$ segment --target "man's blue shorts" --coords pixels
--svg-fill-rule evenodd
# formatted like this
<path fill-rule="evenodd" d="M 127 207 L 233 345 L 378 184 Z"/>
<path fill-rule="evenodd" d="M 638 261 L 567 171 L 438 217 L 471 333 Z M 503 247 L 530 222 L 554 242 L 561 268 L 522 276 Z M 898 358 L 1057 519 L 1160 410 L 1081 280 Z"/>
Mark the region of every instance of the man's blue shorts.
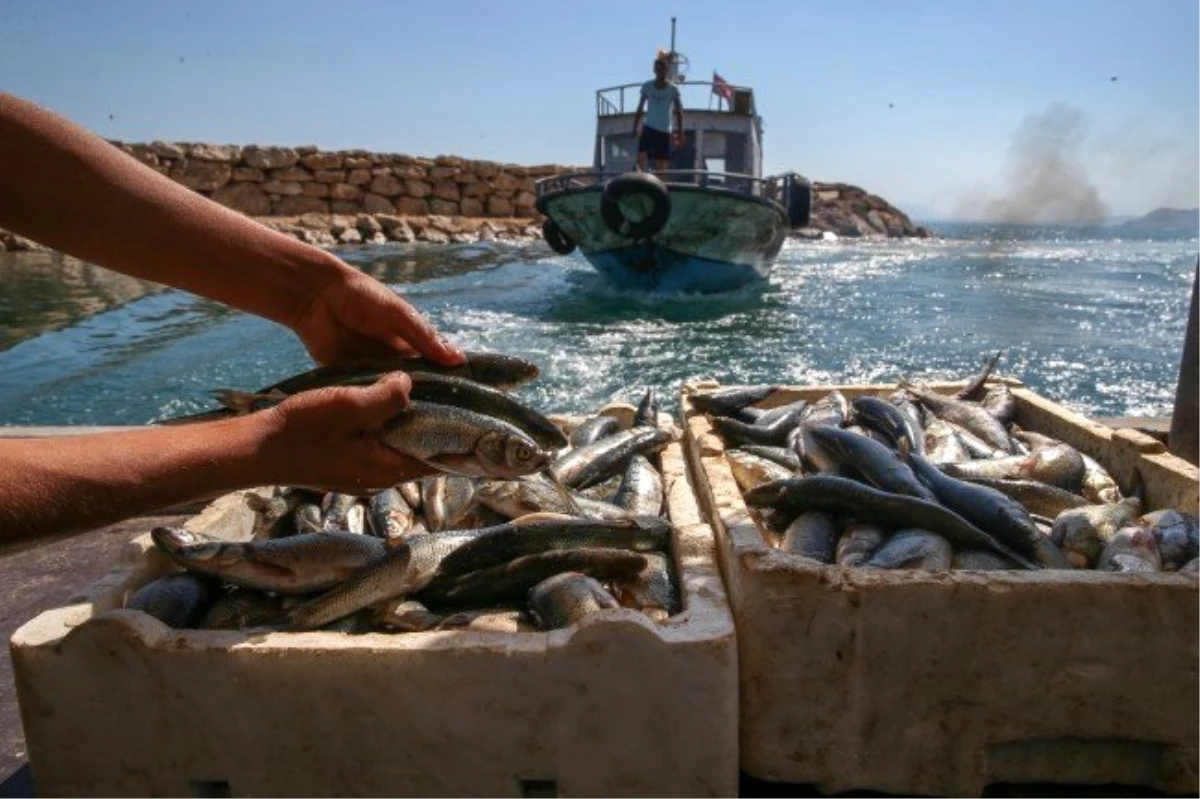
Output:
<path fill-rule="evenodd" d="M 638 144 L 638 154 L 645 152 L 649 159 L 666 160 L 670 157 L 670 134 L 643 125 Z"/>

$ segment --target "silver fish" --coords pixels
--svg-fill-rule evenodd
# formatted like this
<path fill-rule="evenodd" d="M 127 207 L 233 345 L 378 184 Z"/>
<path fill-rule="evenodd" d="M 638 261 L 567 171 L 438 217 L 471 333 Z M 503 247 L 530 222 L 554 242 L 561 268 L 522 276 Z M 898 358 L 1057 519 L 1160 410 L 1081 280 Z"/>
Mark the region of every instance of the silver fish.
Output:
<path fill-rule="evenodd" d="M 451 576 L 490 567 L 518 557 L 544 551 L 590 547 L 619 548 L 637 552 L 667 551 L 672 535 L 672 526 L 659 517 L 645 516 L 614 520 L 599 520 L 567 517 L 550 514 L 533 514 L 499 526 L 475 532 L 479 536 L 446 556 L 439 568 L 442 574 Z"/>
<path fill-rule="evenodd" d="M 553 550 L 519 557 L 495 566 L 445 579 L 436 579 L 419 595 L 422 600 L 437 606 L 489 606 L 520 602 L 533 586 L 554 575 L 565 572 L 579 572 L 603 581 L 629 579 L 640 573 L 648 564 L 644 555 L 620 549 L 585 548 L 573 550 Z"/>
<path fill-rule="evenodd" d="M 807 511 L 798 515 L 786 529 L 781 549 L 791 553 L 815 560 L 821 563 L 830 564 L 834 562 L 840 531 L 835 519 L 831 514 L 819 511 Z"/>
<path fill-rule="evenodd" d="M 1148 528 L 1155 537 L 1163 569 L 1169 571 L 1179 570 L 1189 561 L 1200 555 L 1200 523 L 1194 515 L 1171 509 L 1149 512 L 1138 519 L 1138 523 Z"/>
<path fill-rule="evenodd" d="M 601 611 L 620 607 L 618 601 L 595 579 L 579 573 L 567 572 L 548 578 L 530 590 L 528 600 L 530 612 L 542 629 L 548 630 L 566 627 Z"/>
<path fill-rule="evenodd" d="M 644 455 L 638 454 L 631 459 L 625 473 L 623 481 L 614 498 L 614 504 L 636 516 L 645 515 L 656 516 L 661 513 L 664 497 L 663 481 L 660 474 Z"/>
<path fill-rule="evenodd" d="M 315 533 L 320 533 L 324 529 L 322 509 L 319 503 L 310 501 L 301 501 L 294 510 L 292 516 L 295 532 L 300 534 Z"/>
<path fill-rule="evenodd" d="M 226 583 L 242 587 L 285 594 L 305 594 L 325 590 L 343 582 L 356 573 L 380 561 L 386 552 L 383 542 L 372 537 L 347 533 L 300 534 L 284 538 L 247 542 L 202 541 L 182 528 L 156 527 L 151 534 L 155 544 L 175 562 L 192 573 L 214 577 Z"/>
<path fill-rule="evenodd" d="M 951 463 L 964 463 L 972 460 L 972 456 L 967 450 L 956 430 L 944 421 L 934 418 L 924 429 L 925 454 L 930 462 L 939 465 Z"/>
<path fill-rule="evenodd" d="M 745 494 L 744 499 L 749 507 L 776 507 L 797 514 L 806 510 L 821 510 L 848 515 L 859 520 L 894 527 L 915 527 L 935 532 L 958 547 L 988 549 L 1004 554 L 1030 569 L 1040 568 L 1036 562 L 1017 552 L 943 506 L 913 497 L 882 491 L 856 481 L 829 475 L 815 475 L 810 477 L 778 481 L 760 486 Z"/>
<path fill-rule="evenodd" d="M 746 445 L 739 449 L 744 452 L 773 462 L 794 473 L 802 470 L 802 464 L 799 457 L 793 449 L 786 447 L 776 447 L 756 445 Z"/>
<path fill-rule="evenodd" d="M 936 500 L 996 539 L 1018 551 L 1030 556 L 1043 565 L 1052 568 L 1070 569 L 1073 565 L 1036 526 L 1023 506 L 999 491 L 951 477 L 915 453 L 910 453 L 909 461 L 917 475 L 933 490 Z"/>
<path fill-rule="evenodd" d="M 728 387 L 691 395 L 690 399 L 693 406 L 702 412 L 719 415 L 728 416 L 746 407 L 757 404 L 780 390 L 780 386 L 768 385 L 742 387 Z"/>
<path fill-rule="evenodd" d="M 349 516 L 352 509 L 358 502 L 358 498 L 352 495 L 335 492 L 328 492 L 322 500 L 322 526 L 325 531 L 340 531 L 361 532 L 361 530 L 350 530 Z"/>
<path fill-rule="evenodd" d="M 441 474 L 426 477 L 421 480 L 421 504 L 428 529 L 433 532 L 454 528 L 472 509 L 476 502 L 476 483 L 474 479 L 458 475 Z"/>
<path fill-rule="evenodd" d="M 368 568 L 361 570 L 329 591 L 288 610 L 289 628 L 298 630 L 315 629 L 348 616 L 377 603 L 418 593 L 434 579 L 446 558 L 458 549 L 488 533 L 491 528 L 477 530 L 451 531 L 406 537 L 398 541 L 390 541 L 383 558 Z M 374 542 L 378 539 L 363 537 Z"/>
<path fill-rule="evenodd" d="M 1016 399 L 1007 385 L 1001 384 L 988 390 L 980 401 L 981 407 L 988 412 L 1002 424 L 1006 425 L 1012 422 L 1016 415 Z"/>
<path fill-rule="evenodd" d="M 412 389 L 409 395 L 410 400 L 453 406 L 507 422 L 525 433 L 541 447 L 548 450 L 555 450 L 566 446 L 568 441 L 560 429 L 542 414 L 503 391 L 475 382 L 457 377 L 417 373 L 412 376 Z"/>
<path fill-rule="evenodd" d="M 828 425 L 836 427 L 844 426 L 851 417 L 853 412 L 848 399 L 839 391 L 833 390 L 820 399 L 808 405 L 802 412 L 799 420 L 801 424 L 810 425 Z"/>
<path fill-rule="evenodd" d="M 863 565 L 867 567 L 887 569 L 916 569 L 932 571 L 945 571 L 951 568 L 953 552 L 950 543 L 940 536 L 927 530 L 917 529 L 901 529 L 893 533 L 889 538 Z"/>
<path fill-rule="evenodd" d="M 1003 424 L 977 404 L 966 402 L 922 388 L 906 380 L 900 380 L 900 387 L 912 395 L 942 419 L 959 425 L 981 438 L 996 449 L 1011 451 L 1011 442 Z"/>
<path fill-rule="evenodd" d="M 1084 463 L 1085 469 L 1081 485 L 1081 492 L 1085 498 L 1094 503 L 1113 503 L 1120 502 L 1123 498 L 1118 483 L 1107 470 L 1091 457 L 1083 453 L 1079 453 Z"/>
<path fill-rule="evenodd" d="M 659 411 L 657 397 L 654 387 L 649 387 L 638 405 L 633 418 L 633 426 L 642 426 L 657 427 Z"/>
<path fill-rule="evenodd" d="M 1137 524 L 1124 527 L 1117 531 L 1105 545 L 1096 565 L 1097 570 L 1104 571 L 1131 572 L 1156 572 L 1162 570 L 1162 562 L 1154 534 L 1146 527 Z"/>
<path fill-rule="evenodd" d="M 826 452 L 830 453 L 844 465 L 851 467 L 877 488 L 894 493 L 907 495 L 931 502 L 937 501 L 932 491 L 917 478 L 908 464 L 893 450 L 867 437 L 829 426 L 819 426 L 811 429 L 810 434 Z"/>
<path fill-rule="evenodd" d="M 382 435 L 383 443 L 436 469 L 466 476 L 515 477 L 539 471 L 547 465 L 549 457 L 528 435 L 507 422 L 456 407 L 414 401 L 387 425 Z"/>
<path fill-rule="evenodd" d="M 395 486 L 402 497 L 414 512 L 420 512 L 422 509 L 421 505 L 420 480 L 410 480 Z"/>
<path fill-rule="evenodd" d="M 601 439 L 589 445 L 569 452 L 555 461 L 551 467 L 551 471 L 559 482 L 570 488 L 583 489 L 601 481 L 614 474 L 623 471 L 635 454 L 647 455 L 660 450 L 669 443 L 671 435 L 668 431 L 649 427 L 636 427 Z"/>
<path fill-rule="evenodd" d="M 583 447 L 620 430 L 620 421 L 614 417 L 608 416 L 597 416 L 589 419 L 578 426 L 569 437 L 570 445 L 574 450 Z"/>
<path fill-rule="evenodd" d="M 1052 520 L 1064 511 L 1086 506 L 1090 503 L 1081 496 L 1034 480 L 1018 480 L 983 478 L 962 478 L 1000 492 L 1020 503 L 1029 513 L 1046 517 Z"/>
<path fill-rule="evenodd" d="M 411 529 L 414 519 L 414 512 L 398 490 L 393 487 L 377 493 L 369 501 L 367 519 L 370 532 L 378 538 L 387 539 L 401 537 Z"/>
<path fill-rule="evenodd" d="M 212 605 L 199 625 L 201 629 L 230 629 L 235 630 L 282 625 L 285 620 L 281 597 L 256 591 L 237 588 L 226 593 Z"/>
<path fill-rule="evenodd" d="M 726 457 L 733 475 L 740 489 L 744 492 L 764 483 L 793 476 L 794 472 L 774 462 L 739 449 L 726 450 Z"/>
<path fill-rule="evenodd" d="M 1055 520 L 1051 538 L 1076 568 L 1093 568 L 1101 555 L 1104 547 L 1120 529 L 1128 525 L 1140 514 L 1141 502 L 1136 498 L 1128 498 L 1119 503 L 1086 506 L 1061 513 Z"/>
<path fill-rule="evenodd" d="M 666 554 L 653 552 L 641 553 L 646 560 L 646 567 L 636 575 L 628 579 L 616 580 L 613 584 L 615 595 L 622 606 L 635 608 L 654 619 L 661 621 L 681 611 L 681 602 L 676 581 L 672 576 L 674 571 L 670 558 Z"/>
<path fill-rule="evenodd" d="M 854 399 L 851 403 L 855 418 L 883 434 L 891 444 L 892 448 L 902 453 L 915 451 L 919 454 L 924 454 L 924 430 L 899 408 L 883 399 L 872 396 L 861 396 Z"/>
<path fill-rule="evenodd" d="M 886 538 L 885 532 L 877 525 L 858 522 L 852 522 L 846 525 L 838 541 L 835 556 L 835 563 L 840 566 L 853 567 L 862 565 L 882 544 Z"/>
<path fill-rule="evenodd" d="M 139 610 L 174 628 L 190 628 L 197 624 L 216 597 L 216 587 L 213 581 L 186 572 L 169 574 L 148 583 L 140 588 L 130 596 L 124 607 L 131 610 Z"/>

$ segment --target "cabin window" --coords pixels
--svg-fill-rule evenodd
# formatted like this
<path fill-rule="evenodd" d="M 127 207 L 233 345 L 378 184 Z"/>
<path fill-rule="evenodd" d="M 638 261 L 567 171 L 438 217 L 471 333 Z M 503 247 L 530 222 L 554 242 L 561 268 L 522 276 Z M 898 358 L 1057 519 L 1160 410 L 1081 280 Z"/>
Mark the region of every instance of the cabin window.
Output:
<path fill-rule="evenodd" d="M 631 135 L 616 135 L 603 138 L 601 168 L 613 167 L 622 168 L 636 161 L 636 138 Z"/>
<path fill-rule="evenodd" d="M 705 169 L 711 173 L 725 173 L 725 158 L 705 158 Z"/>

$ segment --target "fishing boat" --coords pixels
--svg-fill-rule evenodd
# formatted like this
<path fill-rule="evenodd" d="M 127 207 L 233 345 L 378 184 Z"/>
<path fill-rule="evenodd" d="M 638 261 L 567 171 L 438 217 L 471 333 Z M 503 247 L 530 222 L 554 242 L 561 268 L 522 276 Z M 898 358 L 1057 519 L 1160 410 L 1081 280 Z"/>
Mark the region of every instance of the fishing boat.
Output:
<path fill-rule="evenodd" d="M 597 90 L 593 169 L 567 172 L 536 182 L 536 208 L 544 215 L 543 234 L 548 246 L 561 255 L 578 249 L 594 268 L 619 288 L 647 291 L 713 293 L 735 289 L 766 278 L 790 230 L 807 225 L 812 197 L 811 181 L 794 172 L 762 177 L 762 123 L 751 87 L 730 84 L 715 74 L 711 83 L 687 80 L 688 58 L 675 50 L 674 18 L 666 77 L 680 88 L 684 118 L 682 142 L 674 148 L 667 170 L 653 173 L 637 171 L 637 139 L 632 129 L 642 83 L 634 83 Z"/>

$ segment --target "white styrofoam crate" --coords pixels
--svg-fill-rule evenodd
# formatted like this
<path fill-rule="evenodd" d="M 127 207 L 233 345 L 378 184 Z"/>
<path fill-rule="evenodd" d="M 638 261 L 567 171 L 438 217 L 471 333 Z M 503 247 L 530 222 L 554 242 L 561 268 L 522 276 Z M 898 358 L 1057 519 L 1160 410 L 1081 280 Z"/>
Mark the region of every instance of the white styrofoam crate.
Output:
<path fill-rule="evenodd" d="M 748 511 L 725 457 L 721 437 L 689 400 L 691 390 L 718 386 L 699 382 L 685 388 L 681 397 L 686 449 L 701 505 L 717 533 L 719 556 L 738 632 L 741 766 L 750 775 L 767 781 L 816 784 L 824 793 L 868 789 L 900 794 L 973 796 L 991 783 L 1034 782 L 1141 785 L 1174 792 L 1197 792 L 1199 582 L 1195 573 L 1118 574 L 1089 571 L 919 572 L 847 568 L 822 564 L 770 547 Z M 1124 487 L 1138 471 L 1146 489 L 1147 510 L 1170 507 L 1197 513 L 1197 469 L 1166 452 L 1160 442 L 1133 431 L 1112 431 L 1054 404 L 1013 382 L 1019 426 L 1061 439 L 1101 462 Z M 848 397 L 891 393 L 893 385 L 795 387 L 772 395 L 760 408 L 821 397 L 836 387 Z M 947 393 L 964 384 L 934 384 Z"/>
<path fill-rule="evenodd" d="M 29 756 L 39 795 L 488 795 L 735 795 L 738 780 L 736 646 L 732 620 L 715 559 L 712 531 L 698 512 L 680 444 L 674 442 L 661 454 L 668 513 L 679 534 L 674 542 L 684 610 L 661 624 L 627 608 L 605 611 L 566 629 L 547 632 L 439 631 L 398 634 L 268 633 L 172 629 L 139 612 L 116 609 L 124 593 L 172 569 L 145 534 L 132 542 L 126 559 L 80 603 L 43 613 L 13 634 L 11 652 Z M 252 515 L 239 495 L 226 495 L 188 525 L 230 538 L 248 538 Z"/>

